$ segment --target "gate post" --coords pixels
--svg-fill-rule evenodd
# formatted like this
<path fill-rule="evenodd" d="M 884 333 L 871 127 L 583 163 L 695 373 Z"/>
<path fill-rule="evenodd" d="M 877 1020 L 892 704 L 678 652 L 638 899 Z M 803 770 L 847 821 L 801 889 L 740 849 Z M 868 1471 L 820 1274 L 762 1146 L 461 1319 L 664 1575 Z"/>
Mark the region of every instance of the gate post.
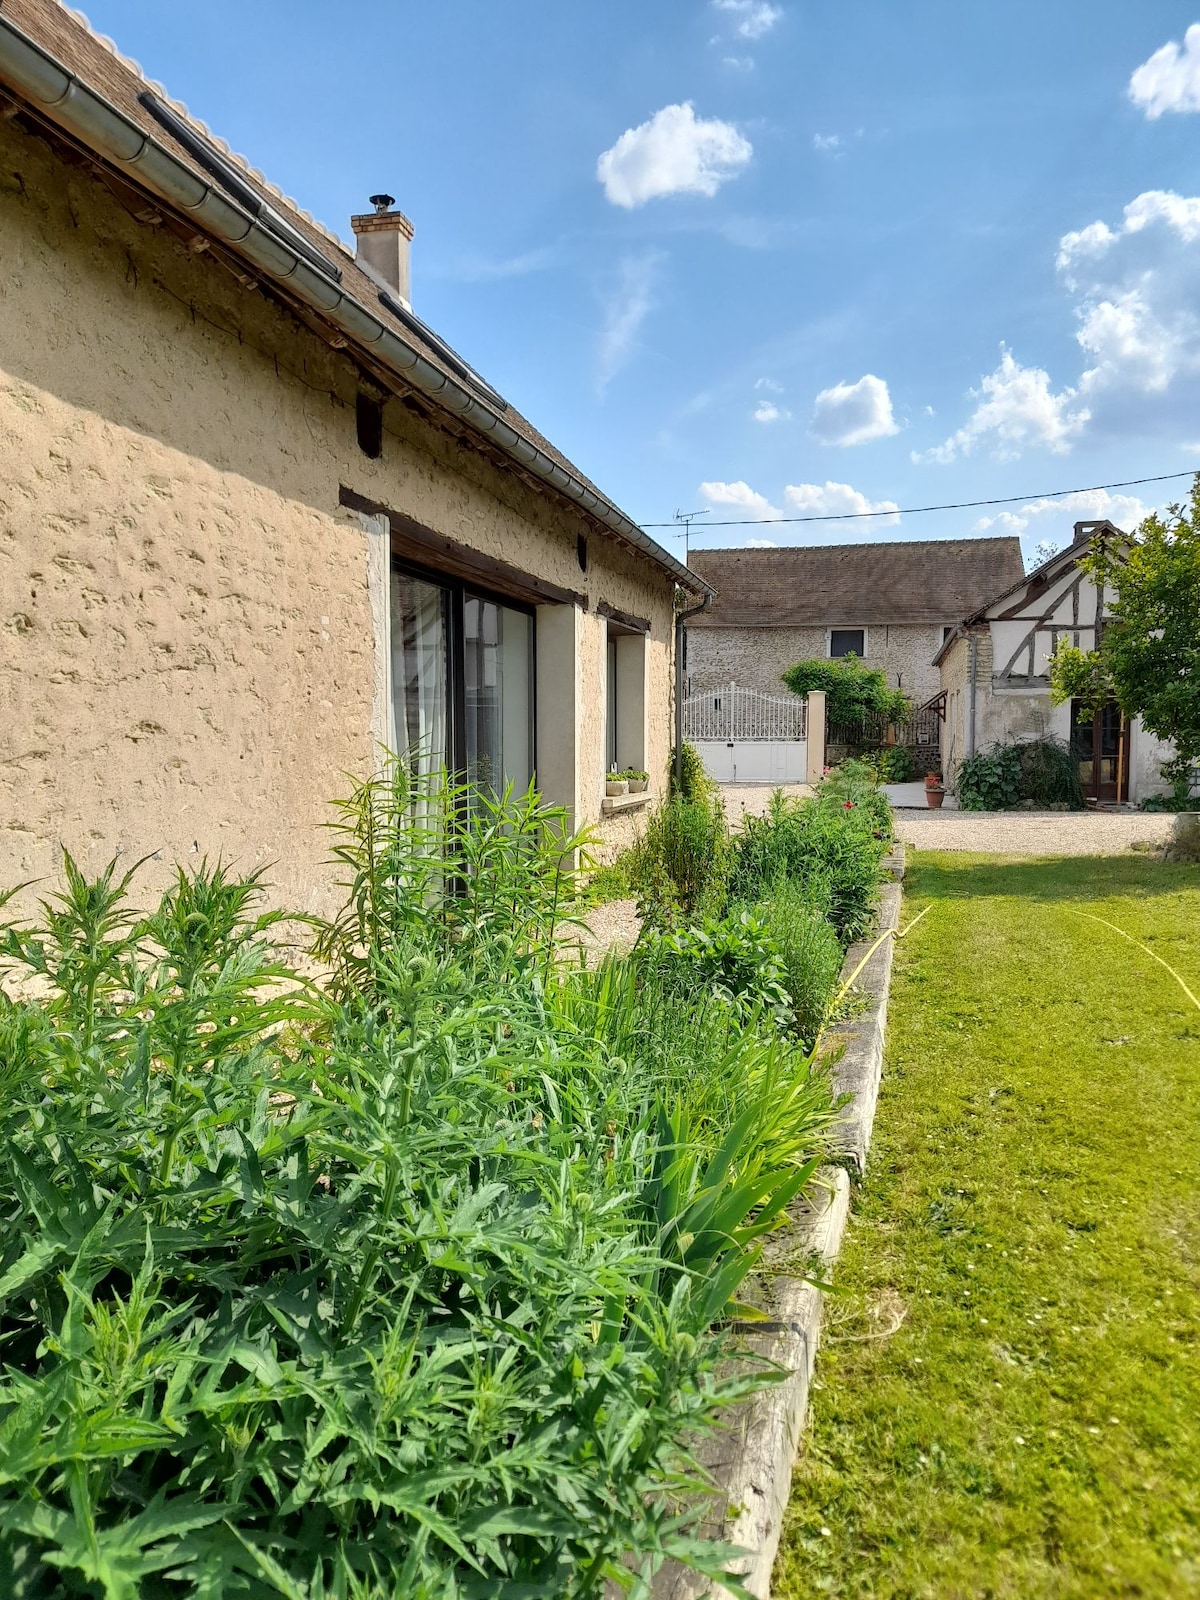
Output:
<path fill-rule="evenodd" d="M 826 695 L 824 691 L 809 691 L 807 698 L 806 733 L 806 780 L 809 785 L 816 785 L 821 780 L 825 763 L 826 739 Z"/>

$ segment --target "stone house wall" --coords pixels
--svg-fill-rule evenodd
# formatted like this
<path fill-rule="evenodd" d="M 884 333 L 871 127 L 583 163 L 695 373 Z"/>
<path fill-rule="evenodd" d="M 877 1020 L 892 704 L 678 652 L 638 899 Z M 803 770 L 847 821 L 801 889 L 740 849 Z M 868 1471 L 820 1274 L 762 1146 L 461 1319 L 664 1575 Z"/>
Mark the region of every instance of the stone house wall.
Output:
<path fill-rule="evenodd" d="M 687 631 L 686 681 L 690 692 L 702 692 L 731 683 L 772 693 L 785 693 L 781 674 L 799 660 L 828 657 L 828 630 L 824 627 L 728 627 L 693 625 Z M 942 624 L 892 624 L 867 627 L 865 663 L 885 672 L 889 686 L 902 688 L 918 705 L 937 693 L 942 684 L 938 671 L 931 663 L 944 641 Z"/>
<path fill-rule="evenodd" d="M 573 639 L 559 673 L 558 720 L 538 715 L 538 759 L 563 771 L 557 794 L 581 823 L 599 820 L 604 778 L 605 604 L 647 619 L 645 765 L 658 779 L 670 751 L 673 585 L 666 574 L 491 457 L 463 431 L 415 401 L 388 400 L 382 458 L 371 460 L 357 446 L 354 405 L 360 376 L 348 352 L 333 348 L 266 290 L 249 289 L 217 261 L 134 219 L 84 166 L 65 167 L 47 144 L 0 119 L 0 885 L 53 875 L 62 845 L 93 870 L 116 853 L 129 862 L 149 853 L 160 879 L 174 860 L 221 857 L 247 868 L 267 864 L 278 900 L 312 910 L 327 903 L 327 802 L 376 760 L 379 600 L 373 617 L 368 531 L 338 500 L 343 485 L 475 550 L 587 596 L 588 607 L 540 607 L 536 637 Z M 577 535 L 588 536 L 588 572 L 577 564 Z"/>

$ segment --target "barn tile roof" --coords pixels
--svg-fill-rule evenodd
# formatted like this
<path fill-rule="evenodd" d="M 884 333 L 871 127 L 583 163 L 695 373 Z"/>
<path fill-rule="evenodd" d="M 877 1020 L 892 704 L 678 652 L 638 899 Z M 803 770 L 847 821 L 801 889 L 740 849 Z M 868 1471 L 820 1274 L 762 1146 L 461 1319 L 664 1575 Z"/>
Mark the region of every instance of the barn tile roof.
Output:
<path fill-rule="evenodd" d="M 948 623 L 960 620 L 1021 579 L 1024 571 L 1019 541 L 1015 536 L 807 547 L 692 549 L 688 565 L 718 592 L 711 610 L 690 620 L 688 628 L 817 626 Z"/>

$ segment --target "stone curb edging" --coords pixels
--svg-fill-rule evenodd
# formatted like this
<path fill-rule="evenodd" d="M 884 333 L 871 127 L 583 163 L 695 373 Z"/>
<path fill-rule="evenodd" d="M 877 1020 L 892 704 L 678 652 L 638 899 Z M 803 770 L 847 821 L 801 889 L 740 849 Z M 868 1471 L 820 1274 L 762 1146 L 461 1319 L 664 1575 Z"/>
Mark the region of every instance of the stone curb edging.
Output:
<path fill-rule="evenodd" d="M 824 1293 L 802 1279 L 775 1278 L 769 1294 L 769 1322 L 746 1324 L 745 1347 L 788 1370 L 790 1376 L 732 1409 L 724 1426 L 702 1442 L 698 1457 L 719 1488 L 721 1509 L 705 1521 L 705 1533 L 741 1547 L 748 1555 L 731 1565 L 754 1597 L 770 1600 L 770 1581 L 805 1420 L 823 1315 Z M 791 1242 L 831 1266 L 838 1255 L 849 1211 L 851 1172 L 860 1175 L 865 1169 L 881 1076 L 894 940 L 886 937 L 869 958 L 854 983 L 872 997 L 868 1009 L 859 1016 L 830 1030 L 829 1040 L 844 1047 L 830 1070 L 836 1096 L 847 1096 L 838 1151 L 846 1165 L 822 1170 L 823 1191 L 809 1213 L 798 1218 Z M 904 851 L 899 843 L 883 867 L 893 876 L 881 891 L 877 931 L 848 950 L 842 972 L 848 979 L 882 933 L 899 928 Z M 670 1562 L 657 1575 L 652 1586 L 653 1600 L 728 1600 L 729 1591 Z"/>

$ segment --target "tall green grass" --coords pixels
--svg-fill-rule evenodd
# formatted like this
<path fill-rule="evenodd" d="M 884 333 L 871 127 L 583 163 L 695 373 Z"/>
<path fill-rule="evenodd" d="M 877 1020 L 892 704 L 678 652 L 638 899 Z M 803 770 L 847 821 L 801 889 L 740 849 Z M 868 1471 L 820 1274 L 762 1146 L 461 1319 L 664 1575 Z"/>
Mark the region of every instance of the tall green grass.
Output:
<path fill-rule="evenodd" d="M 532 795 L 476 796 L 444 784 L 415 791 L 400 766 L 349 796 L 334 825 L 345 905 L 314 933 L 327 981 L 310 985 L 282 957 L 259 881 L 201 863 L 144 914 L 115 866 L 90 881 L 66 857 L 64 886 L 31 921 L 0 928 L 0 1363 L 0 1594 L 19 1600 L 268 1597 L 302 1600 L 600 1595 L 607 1580 L 644 1594 L 646 1575 L 667 1554 L 716 1575 L 726 1556 L 696 1534 L 698 1477 L 689 1443 L 764 1374 L 730 1374 L 724 1319 L 767 1234 L 810 1180 L 832 1115 L 828 1091 L 795 1041 L 716 995 L 697 1008 L 631 962 L 608 961 L 594 974 L 561 966 L 557 930 L 572 896 L 565 817 Z"/>

